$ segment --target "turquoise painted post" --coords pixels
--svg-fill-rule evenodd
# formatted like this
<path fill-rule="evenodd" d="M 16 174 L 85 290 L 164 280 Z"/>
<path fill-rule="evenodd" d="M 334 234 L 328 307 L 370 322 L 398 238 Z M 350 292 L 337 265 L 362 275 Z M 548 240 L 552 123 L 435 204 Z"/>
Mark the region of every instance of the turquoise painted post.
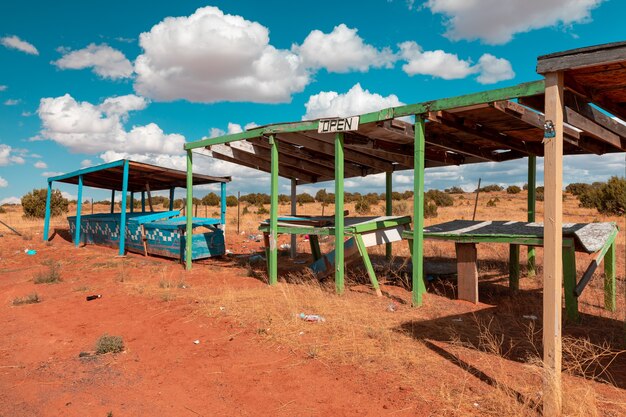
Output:
<path fill-rule="evenodd" d="M 44 241 L 48 241 L 49 237 L 49 227 L 51 212 L 51 201 L 52 185 L 52 181 L 48 181 L 48 185 L 46 199 L 46 206 L 44 226 L 44 232 L 43 239 Z"/>
<path fill-rule="evenodd" d="M 345 272 L 344 257 L 344 133 L 336 133 L 335 136 L 335 285 L 337 294 L 343 294 L 344 290 L 344 276 Z"/>
<path fill-rule="evenodd" d="M 130 195 L 130 213 L 133 213 L 134 211 L 134 192 L 131 192 Z"/>
<path fill-rule="evenodd" d="M 172 188 L 170 189 L 169 198 L 169 209 L 171 212 L 174 208 L 175 189 L 176 188 Z"/>
<path fill-rule="evenodd" d="M 269 142 L 271 147 L 271 196 L 270 219 L 269 247 L 267 252 L 268 254 L 268 266 L 269 284 L 274 286 L 277 282 L 278 268 L 277 228 L 278 208 L 278 195 L 279 191 L 278 187 L 279 159 L 278 145 L 275 138 L 272 134 L 269 138 Z"/>
<path fill-rule="evenodd" d="M 535 222 L 536 202 L 536 155 L 530 155 L 528 159 L 528 211 L 527 222 Z M 536 275 L 536 260 L 535 247 L 529 246 L 527 249 L 527 262 L 528 276 L 532 277 Z"/>
<path fill-rule="evenodd" d="M 114 213 L 115 201 L 115 190 L 112 190 L 111 193 L 111 202 L 110 213 Z"/>
<path fill-rule="evenodd" d="M 388 216 L 392 216 L 393 212 L 392 207 L 392 178 L 393 172 L 386 172 L 386 203 L 385 214 Z M 387 261 L 390 261 L 392 257 L 392 244 L 387 242 L 386 247 L 386 257 Z"/>
<path fill-rule="evenodd" d="M 193 178 L 192 169 L 193 165 L 192 150 L 187 150 L 187 168 L 186 191 L 186 223 L 185 240 L 186 244 L 185 249 L 185 265 L 187 270 L 191 270 L 192 266 L 192 245 L 193 231 L 192 227 L 193 215 L 192 209 L 193 203 Z"/>
<path fill-rule="evenodd" d="M 124 160 L 123 173 L 122 193 L 121 206 L 120 220 L 119 235 L 119 255 L 124 256 L 125 252 L 126 218 L 126 212 L 127 200 L 128 186 L 129 164 L 128 160 Z"/>
<path fill-rule="evenodd" d="M 141 194 L 141 209 L 142 213 L 145 213 L 145 191 L 142 191 Z"/>
<path fill-rule="evenodd" d="M 415 120 L 414 163 L 414 198 L 413 221 L 414 225 L 412 251 L 412 302 L 413 306 L 421 306 L 423 301 L 423 295 L 426 291 L 423 274 L 423 226 L 424 204 L 424 168 L 425 146 L 425 127 L 424 120 L 421 115 L 416 115 Z"/>
<path fill-rule="evenodd" d="M 82 174 L 78 176 L 78 194 L 77 198 L 76 221 L 76 227 L 74 240 L 76 248 L 80 245 L 81 241 L 81 222 L 82 200 L 83 178 Z"/>
<path fill-rule="evenodd" d="M 222 181 L 221 186 L 221 193 L 220 210 L 221 208 L 220 215 L 220 219 L 222 226 L 222 230 L 225 230 L 226 216 L 226 183 Z"/>

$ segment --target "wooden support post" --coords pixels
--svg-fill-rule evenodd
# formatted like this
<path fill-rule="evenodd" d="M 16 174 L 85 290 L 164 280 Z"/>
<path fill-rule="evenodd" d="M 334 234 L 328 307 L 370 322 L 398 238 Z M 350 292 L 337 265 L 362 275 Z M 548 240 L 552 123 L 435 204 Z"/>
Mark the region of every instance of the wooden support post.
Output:
<path fill-rule="evenodd" d="M 297 182 L 295 179 L 291 179 L 291 188 L 290 203 L 291 209 L 290 213 L 293 217 L 297 215 Z M 290 250 L 290 256 L 293 260 L 296 256 L 297 252 L 297 235 L 293 234 L 291 235 Z"/>
<path fill-rule="evenodd" d="M 570 243 L 563 248 L 562 258 L 563 260 L 563 280 L 567 320 L 578 321 L 578 298 L 574 292 L 576 285 L 576 265 L 574 241 L 570 239 Z"/>
<path fill-rule="evenodd" d="M 141 209 L 142 213 L 145 213 L 145 191 L 142 191 L 141 194 Z"/>
<path fill-rule="evenodd" d="M 415 115 L 414 163 L 414 197 L 413 220 L 414 228 L 411 252 L 412 262 L 412 302 L 413 306 L 421 306 L 423 299 L 423 295 L 426 291 L 423 270 L 423 227 L 424 205 L 424 168 L 425 146 L 425 127 L 424 120 L 421 115 Z"/>
<path fill-rule="evenodd" d="M 279 164 L 278 142 L 273 134 L 269 138 L 271 157 L 271 193 L 270 222 L 270 227 L 268 251 L 268 266 L 269 284 L 274 286 L 277 282 L 278 270 L 278 255 L 277 234 L 278 228 L 277 224 L 278 214 L 278 195 L 279 191 L 278 186 Z"/>
<path fill-rule="evenodd" d="M 392 205 L 392 193 L 393 189 L 392 182 L 393 172 L 385 172 L 386 178 L 386 201 L 385 212 L 386 216 L 392 216 L 393 212 Z M 387 261 L 390 261 L 392 257 L 392 243 L 386 243 L 386 257 Z"/>
<path fill-rule="evenodd" d="M 51 203 L 52 185 L 52 181 L 48 181 L 47 193 L 46 198 L 46 207 L 44 224 L 43 239 L 44 241 L 48 241 L 49 237 L 49 228 L 51 213 Z"/>
<path fill-rule="evenodd" d="M 131 191 L 130 196 L 130 213 L 133 213 L 134 211 L 134 192 Z"/>
<path fill-rule="evenodd" d="M 114 213 L 115 201 L 115 190 L 112 190 L 111 193 L 111 198 L 110 213 Z"/>
<path fill-rule="evenodd" d="M 79 174 L 78 181 L 78 190 L 77 203 L 75 223 L 76 227 L 74 241 L 76 247 L 80 246 L 81 240 L 81 226 L 82 198 L 83 180 L 83 176 Z"/>
<path fill-rule="evenodd" d="M 227 208 L 226 199 L 226 184 L 227 183 L 224 182 L 220 183 L 220 216 L 221 228 L 224 233 L 225 233 L 226 225 L 226 212 Z"/>
<path fill-rule="evenodd" d="M 344 276 L 345 272 L 344 257 L 344 165 L 344 133 L 335 133 L 335 144 L 334 148 L 335 152 L 335 233 L 335 285 L 337 294 L 343 294 L 344 290 Z"/>
<path fill-rule="evenodd" d="M 476 247 L 476 243 L 459 243 L 455 243 L 457 262 L 458 299 L 468 301 L 477 304 L 479 300 L 478 291 L 477 253 Z"/>
<path fill-rule="evenodd" d="M 603 259 L 605 276 L 604 279 L 604 303 L 605 309 L 613 312 L 616 311 L 616 243 L 615 239 L 610 246 Z"/>
<path fill-rule="evenodd" d="M 150 187 L 149 183 L 145 183 L 147 184 L 145 185 L 148 197 L 148 201 L 150 209 L 150 212 L 153 212 L 153 205 L 152 200 Z"/>
<path fill-rule="evenodd" d="M 536 156 L 531 154 L 528 158 L 528 197 L 527 199 L 528 209 L 527 222 L 535 222 L 536 202 Z M 534 277 L 536 274 L 536 255 L 534 246 L 527 246 L 527 269 L 529 277 Z"/>
<path fill-rule="evenodd" d="M 193 172 L 192 174 L 193 165 L 192 150 L 187 150 L 187 167 L 186 190 L 186 211 L 185 248 L 185 264 L 186 270 L 191 270 L 192 266 L 192 253 L 193 245 L 192 247 L 193 229 L 192 225 L 193 219 L 192 207 L 193 195 Z"/>
<path fill-rule="evenodd" d="M 311 251 L 314 261 L 315 261 L 319 260 L 322 256 L 318 237 L 317 235 L 309 235 L 309 239 Z"/>
<path fill-rule="evenodd" d="M 544 367 L 543 407 L 544 417 L 560 416 L 562 411 L 562 385 L 561 381 L 562 353 L 561 311 L 562 303 L 562 187 L 563 131 L 563 72 L 545 74 L 545 119 L 546 127 L 544 135 L 544 184 L 545 188 L 544 239 L 543 338 L 544 353 L 543 351 Z"/>
<path fill-rule="evenodd" d="M 519 261 L 520 253 L 520 248 L 518 244 L 509 244 L 509 286 L 510 290 L 515 291 L 519 291 L 520 265 Z"/>
<path fill-rule="evenodd" d="M 172 211 L 174 208 L 175 190 L 174 186 L 173 188 L 170 189 L 169 198 L 169 211 Z"/>
<path fill-rule="evenodd" d="M 125 159 L 123 167 L 122 192 L 121 207 L 120 217 L 119 236 L 119 255 L 124 257 L 125 253 L 126 224 L 126 214 L 127 198 L 128 188 L 129 166 L 129 161 Z"/>

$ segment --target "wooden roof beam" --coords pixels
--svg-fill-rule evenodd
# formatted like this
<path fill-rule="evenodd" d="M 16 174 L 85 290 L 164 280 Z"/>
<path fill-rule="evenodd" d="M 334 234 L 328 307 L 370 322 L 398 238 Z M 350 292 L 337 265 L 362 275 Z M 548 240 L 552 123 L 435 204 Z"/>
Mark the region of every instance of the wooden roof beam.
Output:
<path fill-rule="evenodd" d="M 475 146 L 471 146 L 458 139 L 451 139 L 450 137 L 457 138 L 452 135 L 445 135 L 428 131 L 426 137 L 426 143 L 433 146 L 465 155 L 474 157 L 486 162 L 494 162 L 498 160 L 493 152 L 486 152 Z M 459 164 L 463 162 L 462 159 Z"/>

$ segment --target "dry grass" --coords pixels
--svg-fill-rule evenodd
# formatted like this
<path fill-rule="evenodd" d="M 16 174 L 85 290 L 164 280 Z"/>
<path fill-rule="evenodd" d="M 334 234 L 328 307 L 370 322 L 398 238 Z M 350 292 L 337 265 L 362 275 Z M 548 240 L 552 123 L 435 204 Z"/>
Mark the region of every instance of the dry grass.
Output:
<path fill-rule="evenodd" d="M 98 355 L 110 353 L 118 353 L 124 351 L 124 344 L 123 340 L 121 336 L 111 336 L 107 334 L 103 334 L 97 341 L 95 347 L 95 351 Z"/>
<path fill-rule="evenodd" d="M 42 271 L 36 274 L 32 281 L 36 284 L 48 284 L 57 283 L 62 281 L 60 273 L 60 263 L 52 260 L 48 260 L 43 263 L 46 268 Z"/>
<path fill-rule="evenodd" d="M 16 297 L 12 302 L 13 305 L 16 306 L 28 304 L 33 304 L 41 302 L 41 300 L 37 293 L 32 293 L 28 295 L 23 297 Z"/>

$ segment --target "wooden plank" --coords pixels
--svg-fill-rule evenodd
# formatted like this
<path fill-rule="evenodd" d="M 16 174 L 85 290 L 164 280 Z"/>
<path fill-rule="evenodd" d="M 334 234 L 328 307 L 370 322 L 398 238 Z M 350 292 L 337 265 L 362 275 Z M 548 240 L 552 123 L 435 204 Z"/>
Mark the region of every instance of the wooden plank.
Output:
<path fill-rule="evenodd" d="M 583 131 L 593 138 L 608 144 L 620 150 L 624 150 L 623 147 L 622 142 L 619 136 L 589 119 L 581 115 L 574 110 L 565 106 L 564 121 L 573 126 Z"/>
<path fill-rule="evenodd" d="M 476 245 L 473 243 L 455 243 L 457 262 L 458 286 L 458 298 L 467 301 L 477 304 L 479 300 L 478 295 L 478 282 L 477 259 L 477 254 Z"/>
<path fill-rule="evenodd" d="M 613 63 L 626 61 L 626 45 L 619 43 L 605 45 L 604 47 L 599 45 L 598 49 L 582 49 L 554 54 L 546 55 L 538 57 L 536 71 L 540 74 L 546 74 L 552 72 L 585 68 Z"/>
<path fill-rule="evenodd" d="M 562 178 L 564 122 L 563 109 L 563 73 L 547 73 L 546 77 L 545 104 L 545 120 L 553 124 L 554 131 L 551 135 L 547 130 L 544 142 L 544 184 L 545 188 L 544 215 L 544 278 L 543 301 L 543 329 L 544 391 L 543 411 L 545 416 L 560 416 L 562 408 L 562 387 L 561 376 L 562 358 L 561 319 L 563 266 L 562 261 Z"/>

